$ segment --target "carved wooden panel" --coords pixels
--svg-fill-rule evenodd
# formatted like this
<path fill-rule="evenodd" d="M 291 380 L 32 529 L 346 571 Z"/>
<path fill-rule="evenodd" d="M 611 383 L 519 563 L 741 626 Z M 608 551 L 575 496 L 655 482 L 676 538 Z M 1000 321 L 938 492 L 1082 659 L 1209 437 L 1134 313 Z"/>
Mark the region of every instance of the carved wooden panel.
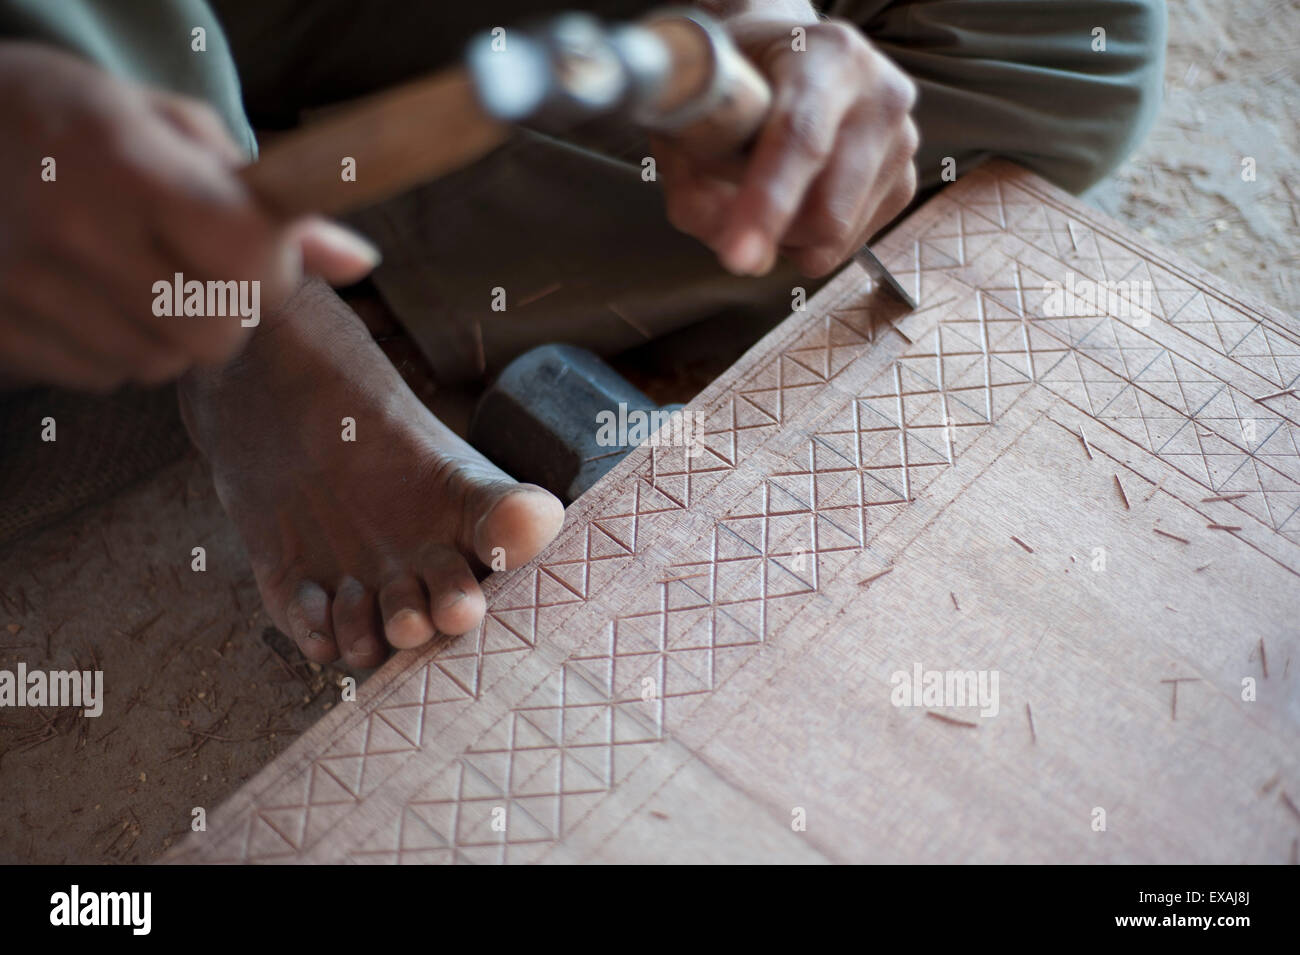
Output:
<path fill-rule="evenodd" d="M 572 507 L 560 538 L 532 564 L 488 581 L 489 616 L 474 634 L 396 658 L 218 811 L 171 855 L 175 861 L 488 862 L 577 861 L 1288 861 L 1300 832 L 1300 660 L 1300 403 L 1300 324 L 1238 295 L 1023 171 L 995 163 L 951 186 L 881 241 L 877 252 L 922 304 L 906 316 L 851 266 L 691 404 L 706 422 L 706 451 L 642 447 Z M 897 706 L 900 684 L 919 669 L 918 684 L 952 670 L 998 680 L 996 714 L 950 695 Z"/>

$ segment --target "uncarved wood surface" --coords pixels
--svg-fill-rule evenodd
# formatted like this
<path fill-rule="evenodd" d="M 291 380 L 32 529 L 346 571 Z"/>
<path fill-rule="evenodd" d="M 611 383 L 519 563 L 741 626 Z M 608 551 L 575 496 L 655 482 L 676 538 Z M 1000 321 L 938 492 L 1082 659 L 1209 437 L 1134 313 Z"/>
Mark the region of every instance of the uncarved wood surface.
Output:
<path fill-rule="evenodd" d="M 1300 399 L 1288 390 L 1300 384 L 1300 326 L 1143 242 L 1027 173 L 1000 163 L 961 179 L 895 230 L 876 250 L 922 303 L 905 317 L 850 267 L 691 404 L 706 419 L 708 452 L 690 459 L 680 448 L 639 449 L 573 507 L 559 539 L 531 565 L 488 580 L 489 615 L 475 633 L 396 658 L 227 803 L 172 853 L 176 861 L 516 862 L 537 861 L 671 861 L 1288 862 L 1300 835 L 1300 693 Z M 890 676 L 920 664 L 926 670 L 998 671 L 998 715 L 952 706 L 894 707 Z M 1154 317 L 1046 315 L 1046 282 L 1062 282 L 1075 277 L 1152 282 Z M 1243 680 L 1254 680 L 1257 700 L 1243 700 Z"/>

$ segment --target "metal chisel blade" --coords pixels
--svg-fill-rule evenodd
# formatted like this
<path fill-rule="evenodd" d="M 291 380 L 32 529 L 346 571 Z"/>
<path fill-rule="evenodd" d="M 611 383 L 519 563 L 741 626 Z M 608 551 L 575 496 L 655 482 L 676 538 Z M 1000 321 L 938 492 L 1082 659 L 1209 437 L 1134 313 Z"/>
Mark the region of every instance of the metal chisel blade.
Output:
<path fill-rule="evenodd" d="M 912 311 L 916 310 L 918 303 L 903 287 L 884 265 L 869 247 L 865 245 L 854 254 L 854 260 L 876 279 L 882 281 L 888 289 Z"/>

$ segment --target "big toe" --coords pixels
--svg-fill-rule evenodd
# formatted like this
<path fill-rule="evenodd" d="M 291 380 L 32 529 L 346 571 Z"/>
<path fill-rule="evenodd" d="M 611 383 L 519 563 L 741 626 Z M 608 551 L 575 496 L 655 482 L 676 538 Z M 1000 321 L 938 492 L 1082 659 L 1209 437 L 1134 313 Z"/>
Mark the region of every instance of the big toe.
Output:
<path fill-rule="evenodd" d="M 559 499 L 542 488 L 532 484 L 518 484 L 501 495 L 480 518 L 476 527 L 474 545 L 477 556 L 493 570 L 511 569 L 530 560 L 555 538 L 563 524 L 564 508 Z"/>

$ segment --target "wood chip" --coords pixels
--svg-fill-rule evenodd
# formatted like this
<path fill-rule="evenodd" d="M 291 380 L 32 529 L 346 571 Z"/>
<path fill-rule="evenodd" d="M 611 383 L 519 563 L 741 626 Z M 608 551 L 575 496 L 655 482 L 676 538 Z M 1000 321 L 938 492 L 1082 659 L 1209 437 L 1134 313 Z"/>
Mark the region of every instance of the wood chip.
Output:
<path fill-rule="evenodd" d="M 1013 535 L 1009 538 L 1030 554 L 1034 553 L 1034 549 L 1017 537 Z"/>
<path fill-rule="evenodd" d="M 712 572 L 708 570 L 703 570 L 695 573 L 661 579 L 656 582 L 660 584 L 665 584 L 704 577 L 709 575 Z"/>
<path fill-rule="evenodd" d="M 892 572 L 893 567 L 891 566 L 872 575 L 858 582 L 858 586 L 867 586 L 876 580 Z"/>
<path fill-rule="evenodd" d="M 1280 790 L 1280 799 L 1292 814 L 1298 819 L 1300 819 L 1300 809 L 1287 793 L 1285 790 Z"/>
<path fill-rule="evenodd" d="M 935 712 L 931 711 L 927 711 L 926 715 L 931 718 L 948 724 L 966 728 L 977 728 L 977 724 L 973 722 L 958 719 Z"/>

